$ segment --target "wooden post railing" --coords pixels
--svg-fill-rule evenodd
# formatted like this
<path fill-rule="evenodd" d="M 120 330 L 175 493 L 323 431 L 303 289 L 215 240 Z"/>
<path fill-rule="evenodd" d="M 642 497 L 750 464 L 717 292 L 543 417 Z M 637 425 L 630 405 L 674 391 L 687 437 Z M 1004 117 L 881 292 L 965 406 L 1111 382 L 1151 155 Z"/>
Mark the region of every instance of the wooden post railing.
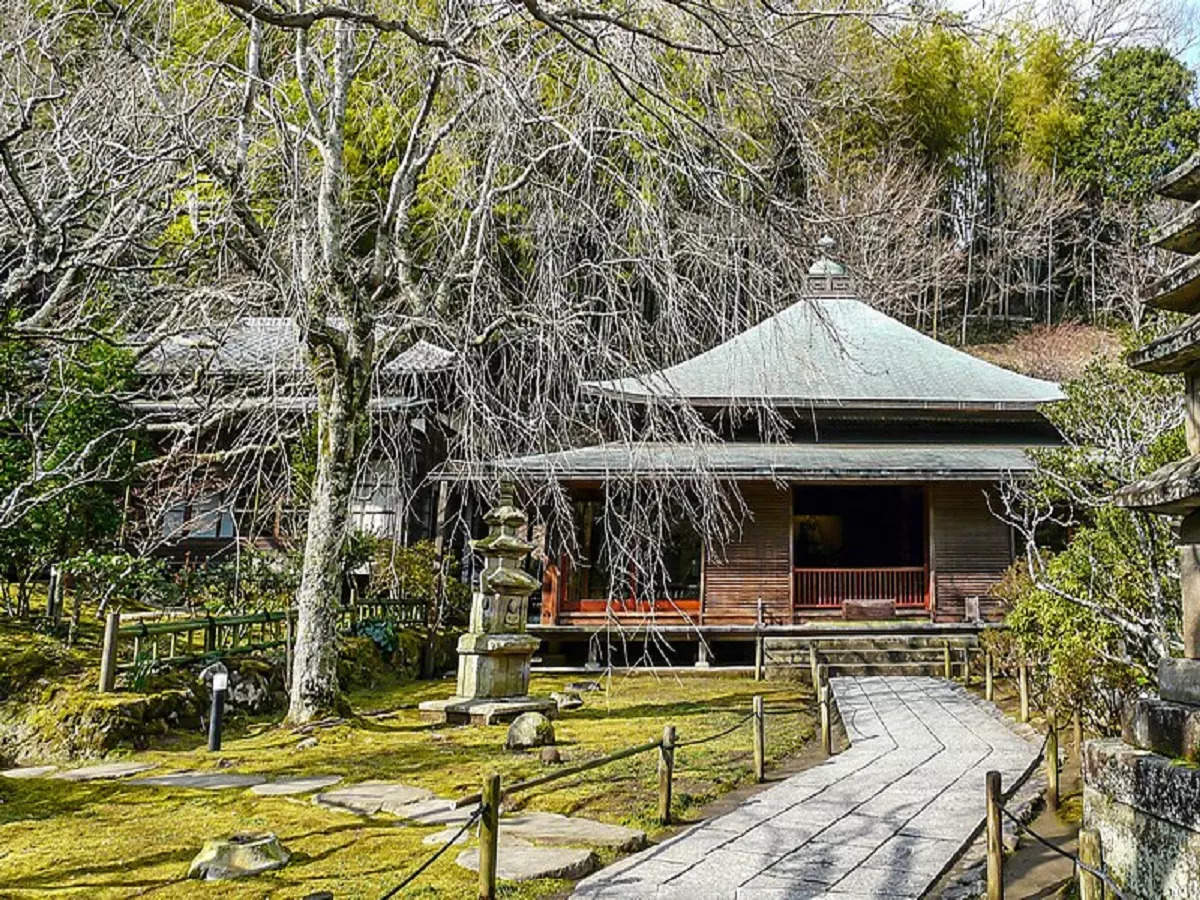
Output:
<path fill-rule="evenodd" d="M 756 694 L 753 698 L 753 753 L 755 782 L 761 784 L 765 779 L 765 718 L 763 697 Z"/>
<path fill-rule="evenodd" d="M 1029 696 L 1029 674 L 1028 663 L 1023 657 L 1019 663 L 1018 679 L 1019 683 L 1020 703 L 1020 722 L 1027 723 L 1030 717 Z"/>
<path fill-rule="evenodd" d="M 482 814 L 480 819 L 479 842 L 479 870 L 478 895 L 481 900 L 495 900 L 496 892 L 499 826 L 499 815 L 502 798 L 500 774 L 492 773 L 484 778 L 482 789 Z"/>
<path fill-rule="evenodd" d="M 1057 809 L 1059 804 L 1059 769 L 1057 719 L 1055 711 L 1052 707 L 1047 714 L 1047 734 L 1045 752 L 1045 761 L 1047 777 L 1047 801 L 1051 810 Z"/>
<path fill-rule="evenodd" d="M 991 652 L 985 652 L 985 699 L 989 702 L 993 702 L 994 698 L 994 687 L 993 658 Z"/>
<path fill-rule="evenodd" d="M 1000 772 L 992 770 L 986 773 L 986 810 L 987 896 L 988 900 L 1004 900 L 1002 826 L 1001 821 L 1002 785 Z"/>
<path fill-rule="evenodd" d="M 120 612 L 109 612 L 106 618 L 102 649 L 99 689 L 101 693 L 114 691 L 116 677 L 118 642 L 118 634 L 120 623 Z"/>
<path fill-rule="evenodd" d="M 671 725 L 665 725 L 662 740 L 659 749 L 658 774 L 659 785 L 658 798 L 658 816 L 660 824 L 665 826 L 671 824 L 671 813 L 675 742 L 675 727 Z"/>
<path fill-rule="evenodd" d="M 1082 828 L 1078 835 L 1079 861 L 1094 870 L 1100 871 L 1102 867 L 1102 853 L 1101 838 L 1098 830 L 1094 828 Z M 1101 878 L 1079 866 L 1079 900 L 1104 900 L 1104 885 Z"/>

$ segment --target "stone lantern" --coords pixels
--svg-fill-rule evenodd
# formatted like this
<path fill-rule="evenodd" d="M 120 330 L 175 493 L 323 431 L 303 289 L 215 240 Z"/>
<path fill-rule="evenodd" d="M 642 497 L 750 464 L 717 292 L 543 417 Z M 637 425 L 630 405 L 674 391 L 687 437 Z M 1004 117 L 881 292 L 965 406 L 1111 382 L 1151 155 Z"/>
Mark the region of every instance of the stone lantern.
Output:
<path fill-rule="evenodd" d="M 537 711 L 552 717 L 557 708 L 553 700 L 528 697 L 531 658 L 541 640 L 526 633 L 529 595 L 541 584 L 521 569 L 519 564 L 535 546 L 518 536 L 528 519 L 515 504 L 512 484 L 503 484 L 499 504 L 483 517 L 490 529 L 487 536 L 471 543 L 486 558 L 478 589 L 473 595 L 468 630 L 459 640 L 456 695 L 448 699 L 420 703 L 421 716 L 428 720 L 462 723 L 490 724 L 512 720 L 524 712 Z"/>
<path fill-rule="evenodd" d="M 1089 741 L 1084 756 L 1084 826 L 1099 831 L 1105 866 L 1135 897 L 1200 898 L 1200 717 L 1200 314 L 1200 154 L 1196 154 L 1155 186 L 1160 195 L 1188 202 L 1186 209 L 1151 236 L 1151 245 L 1187 256 L 1147 290 L 1147 305 L 1192 315 L 1179 329 L 1132 353 L 1127 362 L 1138 371 L 1184 375 L 1184 409 L 1188 457 L 1165 466 L 1117 493 L 1115 502 L 1128 508 L 1182 517 L 1178 535 L 1182 606 L 1182 657 L 1161 658 L 1158 670 L 1159 696 L 1136 697 L 1124 710 L 1122 738 Z"/>

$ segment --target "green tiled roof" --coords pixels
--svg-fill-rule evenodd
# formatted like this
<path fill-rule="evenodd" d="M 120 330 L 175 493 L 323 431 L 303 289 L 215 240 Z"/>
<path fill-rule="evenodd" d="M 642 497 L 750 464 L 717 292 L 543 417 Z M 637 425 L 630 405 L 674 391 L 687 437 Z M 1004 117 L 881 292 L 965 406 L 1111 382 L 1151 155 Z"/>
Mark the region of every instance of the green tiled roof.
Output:
<path fill-rule="evenodd" d="M 1038 404 L 1063 399 L 1058 385 L 1004 369 L 934 340 L 850 296 L 808 297 L 726 342 L 687 361 L 651 374 L 590 383 L 590 389 L 607 395 L 635 400 L 678 397 L 700 406 L 766 402 L 777 405 L 854 406 L 873 408 L 918 407 L 952 409 L 1034 409 Z"/>

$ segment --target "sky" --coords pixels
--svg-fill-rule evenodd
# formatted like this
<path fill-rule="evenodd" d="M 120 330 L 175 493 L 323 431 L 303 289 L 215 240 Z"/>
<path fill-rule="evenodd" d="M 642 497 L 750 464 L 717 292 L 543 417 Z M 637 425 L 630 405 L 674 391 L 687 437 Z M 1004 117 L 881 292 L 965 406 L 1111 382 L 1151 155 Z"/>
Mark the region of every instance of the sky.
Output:
<path fill-rule="evenodd" d="M 1200 72 L 1200 0 L 944 0 L 946 6 L 966 14 L 971 21 L 982 22 L 1023 12 L 1045 22 L 1058 21 L 1082 36 L 1102 36 L 1107 43 L 1164 43 L 1193 70 Z"/>

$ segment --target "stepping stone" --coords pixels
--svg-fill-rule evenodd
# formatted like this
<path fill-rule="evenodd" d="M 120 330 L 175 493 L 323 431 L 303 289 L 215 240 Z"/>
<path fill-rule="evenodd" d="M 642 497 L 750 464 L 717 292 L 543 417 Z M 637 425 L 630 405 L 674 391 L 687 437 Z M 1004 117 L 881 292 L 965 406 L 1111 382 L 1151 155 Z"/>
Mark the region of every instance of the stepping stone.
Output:
<path fill-rule="evenodd" d="M 580 848 L 523 846 L 512 844 L 505 845 L 497 857 L 497 877 L 502 880 L 521 881 L 544 878 L 578 879 L 590 873 L 596 867 L 596 859 L 592 851 Z M 479 867 L 479 852 L 477 848 L 464 851 L 458 855 L 456 861 L 459 866 L 477 872 Z"/>
<path fill-rule="evenodd" d="M 368 816 L 374 815 L 382 810 L 384 802 L 396 806 L 433 799 L 432 791 L 395 782 L 371 781 L 353 785 L 333 791 L 320 793 L 313 797 L 313 803 L 326 808 Z"/>
<path fill-rule="evenodd" d="M 15 779 L 31 779 L 44 777 L 56 771 L 59 767 L 52 765 L 34 767 L 16 768 L 3 771 L 0 771 L 0 777 Z"/>
<path fill-rule="evenodd" d="M 155 768 L 156 764 L 124 762 L 122 763 L 109 763 L 60 772 L 51 776 L 55 779 L 79 782 L 84 782 L 96 780 L 125 778 Z"/>
<path fill-rule="evenodd" d="M 474 813 L 475 807 L 454 808 L 453 801 L 439 798 L 397 804 L 391 800 L 386 800 L 381 804 L 380 811 L 394 815 L 408 822 L 419 825 L 460 825 L 469 820 Z"/>
<path fill-rule="evenodd" d="M 219 790 L 251 787 L 266 782 L 266 777 L 259 775 L 251 775 L 223 772 L 183 771 L 156 776 L 134 779 L 129 783 L 141 786 L 175 787 L 188 789 Z"/>
<path fill-rule="evenodd" d="M 583 818 L 543 812 L 531 812 L 500 819 L 500 836 L 520 839 L 544 846 L 575 846 L 596 847 L 626 852 L 639 849 L 647 845 L 645 832 Z M 452 826 L 426 837 L 423 842 L 427 844 L 443 844 L 452 839 L 459 829 Z"/>
<path fill-rule="evenodd" d="M 251 793 L 260 796 L 284 796 L 308 793 L 332 786 L 342 781 L 342 776 L 336 775 L 327 775 L 323 776 L 300 776 L 282 777 L 270 782 L 253 785 L 250 789 Z"/>

